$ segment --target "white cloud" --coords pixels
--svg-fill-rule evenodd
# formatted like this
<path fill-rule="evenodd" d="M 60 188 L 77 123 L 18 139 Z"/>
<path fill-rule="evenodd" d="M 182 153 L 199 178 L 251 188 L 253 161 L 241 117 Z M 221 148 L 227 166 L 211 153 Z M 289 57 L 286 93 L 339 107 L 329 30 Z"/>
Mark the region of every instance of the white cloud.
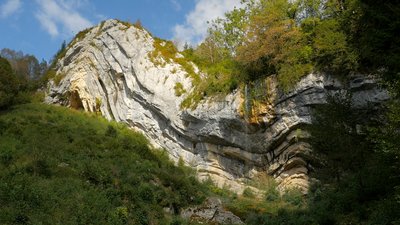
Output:
<path fill-rule="evenodd" d="M 186 42 L 192 45 L 196 45 L 200 43 L 205 37 L 207 33 L 208 26 L 207 22 L 215 19 L 219 17 L 223 17 L 225 12 L 232 10 L 236 7 L 241 7 L 240 0 L 196 0 L 196 5 L 194 10 L 190 12 L 186 15 L 186 20 L 184 24 L 178 24 L 173 28 L 174 34 L 173 39 L 177 42 L 180 47 Z"/>
<path fill-rule="evenodd" d="M 5 18 L 13 14 L 19 10 L 21 8 L 22 4 L 20 0 L 8 0 L 8 1 L 1 5 L 0 8 L 0 16 L 1 18 Z"/>
<path fill-rule="evenodd" d="M 58 0 L 36 0 L 37 4 L 38 4 L 40 9 L 35 13 L 35 16 L 39 21 L 44 29 L 53 37 L 55 37 L 61 34 L 68 36 L 77 33 L 77 32 L 93 25 L 91 22 L 78 13 L 77 8 L 79 8 L 81 4 L 85 4 L 86 1 L 82 1 L 76 0 L 72 1 Z"/>

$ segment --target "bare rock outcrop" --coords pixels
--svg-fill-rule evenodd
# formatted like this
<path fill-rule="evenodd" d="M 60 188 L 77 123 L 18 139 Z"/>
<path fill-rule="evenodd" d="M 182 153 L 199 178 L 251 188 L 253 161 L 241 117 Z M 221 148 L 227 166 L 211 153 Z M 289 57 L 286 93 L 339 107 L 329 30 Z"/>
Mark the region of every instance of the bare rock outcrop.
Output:
<path fill-rule="evenodd" d="M 57 76 L 49 84 L 46 99 L 47 103 L 59 104 L 92 112 L 99 112 L 108 119 L 122 122 L 134 129 L 143 132 L 151 141 L 154 146 L 165 148 L 173 160 L 178 161 L 179 158 L 197 170 L 200 177 L 205 179 L 211 177 L 220 187 L 225 185 L 238 192 L 243 191 L 245 181 L 261 173 L 267 173 L 275 177 L 282 187 L 299 187 L 306 191 L 309 181 L 308 173 L 311 168 L 309 164 L 310 146 L 307 142 L 307 133 L 302 130 L 302 125 L 311 123 L 311 106 L 326 103 L 326 95 L 347 88 L 352 91 L 355 104 L 359 106 L 383 101 L 388 98 L 387 92 L 380 89 L 374 80 L 363 76 L 355 77 L 350 84 L 343 84 L 327 75 L 310 74 L 302 79 L 290 93 L 283 93 L 276 88 L 276 82 L 272 76 L 269 83 L 266 87 L 269 101 L 265 103 L 250 115 L 242 111 L 247 102 L 246 91 L 236 91 L 228 95 L 222 100 L 209 99 L 201 102 L 195 110 L 181 109 L 180 104 L 193 87 L 190 76 L 183 66 L 178 63 L 161 58 L 157 59 L 159 63 L 155 63 L 152 55 L 155 39 L 145 30 L 114 20 L 108 20 L 95 27 L 88 30 L 68 46 L 65 56 L 56 62 Z M 182 95 L 176 94 L 176 89 L 178 82 L 186 93 Z M 175 57 L 184 57 L 178 53 Z"/>
<path fill-rule="evenodd" d="M 217 198 L 209 198 L 201 206 L 191 207 L 183 210 L 180 214 L 182 218 L 187 219 L 191 221 L 208 224 L 226 224 L 239 225 L 244 224 L 239 217 L 238 217 L 231 212 L 223 208 L 221 200 Z"/>

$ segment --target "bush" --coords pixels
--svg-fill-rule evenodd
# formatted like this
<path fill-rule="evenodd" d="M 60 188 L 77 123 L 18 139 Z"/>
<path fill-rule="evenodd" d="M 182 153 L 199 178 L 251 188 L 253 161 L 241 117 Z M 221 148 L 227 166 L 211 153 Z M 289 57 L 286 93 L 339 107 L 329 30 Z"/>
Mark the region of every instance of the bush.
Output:
<path fill-rule="evenodd" d="M 248 187 L 246 188 L 245 188 L 242 194 L 244 197 L 253 198 L 255 197 L 255 195 L 252 190 Z"/>
<path fill-rule="evenodd" d="M 275 186 L 270 187 L 272 188 L 268 188 L 268 190 L 266 190 L 265 195 L 265 199 L 268 201 L 275 201 L 279 200 L 280 196 L 280 194 L 278 190 L 277 190 Z"/>
<path fill-rule="evenodd" d="M 302 204 L 303 202 L 303 194 L 300 190 L 296 189 L 289 189 L 291 190 L 287 190 L 282 196 L 282 198 L 284 201 L 296 206 L 298 206 Z"/>

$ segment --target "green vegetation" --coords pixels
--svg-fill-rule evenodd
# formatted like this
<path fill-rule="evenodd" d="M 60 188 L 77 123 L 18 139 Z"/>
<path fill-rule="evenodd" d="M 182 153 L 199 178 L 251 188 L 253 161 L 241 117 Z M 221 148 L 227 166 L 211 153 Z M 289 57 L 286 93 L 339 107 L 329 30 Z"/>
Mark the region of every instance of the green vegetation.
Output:
<path fill-rule="evenodd" d="M 141 21 L 139 19 L 134 23 L 132 25 L 132 23 L 125 21 L 118 20 L 118 22 L 124 25 L 125 27 L 126 25 L 126 28 L 122 30 L 126 30 L 133 26 L 138 29 L 142 30 L 146 30 L 145 29 L 142 25 Z"/>
<path fill-rule="evenodd" d="M 80 40 L 84 39 L 87 34 L 88 33 L 93 29 L 91 28 L 87 28 L 77 33 L 70 43 L 67 45 L 65 45 L 65 41 L 63 44 L 60 50 L 56 55 L 56 59 L 57 61 L 65 56 L 66 51 L 67 49 L 68 51 L 68 47 L 72 47 L 74 45 Z M 105 24 L 101 23 L 101 27 Z M 64 49 L 65 51 L 63 51 Z"/>
<path fill-rule="evenodd" d="M 100 112 L 100 107 L 102 106 L 102 102 L 101 98 L 96 97 L 96 104 L 95 108 L 96 112 Z"/>
<path fill-rule="evenodd" d="M 201 203 L 205 196 L 205 188 L 197 182 L 190 170 L 174 166 L 163 152 L 149 149 L 147 140 L 141 135 L 132 131 L 120 124 L 108 122 L 97 116 L 59 107 L 39 104 L 29 104 L 18 106 L 0 115 L 0 224 L 168 224 L 174 217 L 162 211 L 166 206 L 175 212 L 188 205 Z"/>
<path fill-rule="evenodd" d="M 34 82 L 40 80 L 47 65 L 27 56 L 0 58 L 0 157 L 0 224 L 186 224 L 177 215 L 183 207 L 200 203 L 208 196 L 217 196 L 223 200 L 224 207 L 241 217 L 248 224 L 400 224 L 400 180 L 398 174 L 400 167 L 400 107 L 399 40 L 398 35 L 400 6 L 390 1 L 355 0 L 344 1 L 322 0 L 289 1 L 285 0 L 244 0 L 245 7 L 228 12 L 225 18 L 213 22 L 206 40 L 195 49 L 187 47 L 180 54 L 172 42 L 155 39 L 153 52 L 149 53 L 149 57 L 157 67 L 169 62 L 177 62 L 193 81 L 194 89 L 182 103 L 182 107 L 194 107 L 205 97 L 218 97 L 246 85 L 246 96 L 250 98 L 250 107 L 256 107 L 258 102 L 267 101 L 268 76 L 277 76 L 281 89 L 288 92 L 301 77 L 310 72 L 326 72 L 346 79 L 349 74 L 359 72 L 376 74 L 383 78 L 383 83 L 391 92 L 393 99 L 380 107 L 372 106 L 366 109 L 353 109 L 350 92 L 328 98 L 328 104 L 314 108 L 313 125 L 299 128 L 295 136 L 302 136 L 303 130 L 311 133 L 311 142 L 315 157 L 306 159 L 312 166 L 311 176 L 319 180 L 313 183 L 306 197 L 298 190 L 289 190 L 283 194 L 278 193 L 275 182 L 266 177 L 248 184 L 266 192 L 261 194 L 251 188 L 246 188 L 241 196 L 216 187 L 211 182 L 199 183 L 190 169 L 183 167 L 181 159 L 177 168 L 168 160 L 165 153 L 149 148 L 147 139 L 120 124 L 108 122 L 96 115 L 36 103 L 20 104 L 44 97 L 42 93 L 31 94 L 41 85 Z M 64 42 L 44 80 L 51 78 L 59 82 L 63 75 L 55 76 L 54 63 L 65 55 L 67 47 Z M 175 93 L 179 96 L 185 93 L 182 83 L 175 83 Z M 79 32 L 71 44 L 83 38 L 89 30 Z M 201 72 L 196 73 L 191 61 L 198 65 Z M 96 98 L 96 111 L 101 107 L 101 100 Z M 12 57 L 16 52 L 4 51 Z M 252 111 L 246 104 L 243 110 Z"/>
<path fill-rule="evenodd" d="M 213 97 L 224 96 L 229 93 L 236 89 L 239 85 L 240 77 L 242 76 L 240 66 L 236 62 L 228 58 L 224 59 L 220 58 L 218 62 L 211 63 L 211 56 L 202 55 L 207 53 L 200 53 L 206 48 L 202 43 L 197 50 L 189 49 L 185 49 L 182 53 L 186 58 L 194 62 L 204 74 L 200 82 L 195 83 L 194 90 L 188 95 L 184 101 L 181 106 L 184 108 L 195 108 L 200 101 L 207 97 Z M 213 60 L 217 60 L 214 57 Z"/>
<path fill-rule="evenodd" d="M 17 77 L 20 81 L 22 86 L 37 86 L 37 83 L 43 75 L 47 69 L 47 62 L 43 59 L 40 63 L 35 56 L 24 53 L 20 51 L 16 51 L 6 48 L 5 48 L 0 51 L 0 56 L 8 60 L 11 66 L 13 72 Z"/>
<path fill-rule="evenodd" d="M 351 95 L 347 94 L 341 94 L 330 97 L 327 105 L 316 108 L 314 122 L 310 129 L 312 136 L 312 144 L 320 163 L 316 168 L 316 176 L 325 186 L 317 185 L 311 189 L 311 198 L 310 211 L 314 209 L 319 210 L 318 221 L 333 224 L 353 223 L 358 224 L 397 224 L 400 220 L 400 201 L 396 200 L 396 188 L 400 183 L 397 175 L 398 159 L 384 150 L 383 146 L 376 145 L 383 142 L 390 143 L 385 140 L 387 133 L 379 132 L 381 136 L 377 137 L 374 131 L 382 129 L 382 123 L 378 120 L 384 115 L 372 107 L 361 111 L 353 109 L 350 101 Z M 399 125 L 389 120 L 392 127 Z M 399 137 L 399 132 L 390 134 Z"/>
<path fill-rule="evenodd" d="M 41 77 L 46 69 L 47 65 L 45 61 L 39 64 L 36 58 L 30 55 L 25 55 L 21 52 L 17 53 L 8 49 L 4 49 L 0 52 L 5 56 L 8 57 L 7 59 L 0 56 L 0 110 L 6 109 L 12 106 L 12 105 L 24 103 L 31 101 L 35 101 L 43 94 L 36 90 L 42 86 Z"/>
<path fill-rule="evenodd" d="M 196 85 L 200 82 L 200 77 L 195 71 L 194 67 L 191 62 L 181 55 L 180 54 L 173 42 L 164 40 L 158 38 L 154 38 L 153 46 L 154 50 L 148 54 L 149 59 L 157 66 L 160 66 L 164 67 L 166 63 L 173 62 L 179 64 L 182 68 L 192 80 L 193 84 Z"/>
<path fill-rule="evenodd" d="M 102 21 L 99 26 L 98 30 L 96 34 L 96 38 L 97 37 L 103 32 L 103 28 L 105 23 L 105 21 Z"/>
<path fill-rule="evenodd" d="M 0 109 L 3 109 L 8 107 L 12 105 L 15 100 L 18 90 L 18 82 L 14 74 L 13 73 L 10 63 L 5 59 L 1 57 L 0 58 Z"/>
<path fill-rule="evenodd" d="M 183 53 L 200 67 L 207 74 L 182 104 L 183 107 L 192 107 L 205 96 L 212 96 L 229 90 L 225 84 L 235 80 L 236 86 L 246 85 L 245 95 L 250 99 L 250 108 L 244 107 L 250 113 L 257 102 L 266 100 L 265 77 L 276 75 L 281 89 L 288 92 L 300 78 L 309 72 L 324 72 L 345 80 L 353 73 L 371 73 L 383 78 L 383 85 L 391 91 L 393 100 L 380 108 L 372 107 L 364 110 L 354 109 L 350 102 L 351 93 L 330 97 L 328 105 L 315 108 L 314 124 L 303 129 L 311 132 L 316 161 L 311 160 L 315 168 L 314 176 L 320 180 L 312 186 L 306 199 L 297 191 L 291 191 L 281 196 L 271 189 L 266 195 L 267 201 L 252 201 L 250 188 L 242 197 L 230 197 L 227 204 L 230 209 L 245 219 L 247 224 L 396 224 L 400 222 L 400 181 L 397 172 L 400 167 L 399 161 L 400 119 L 399 95 L 400 91 L 400 70 L 399 66 L 400 46 L 398 35 L 400 11 L 399 5 L 389 1 L 378 2 L 367 0 L 333 1 L 306 0 L 302 1 L 271 0 L 243 1 L 246 7 L 228 12 L 225 18 L 214 21 L 207 37 L 196 49 L 186 48 Z M 280 207 L 275 204 L 274 209 L 262 206 L 281 201 L 285 204 Z M 222 66 L 227 61 L 232 63 L 227 67 Z"/>
<path fill-rule="evenodd" d="M 56 85 L 59 85 L 62 79 L 63 80 L 65 78 L 66 74 L 62 73 L 60 73 L 56 75 L 53 77 L 53 79 Z"/>
<path fill-rule="evenodd" d="M 309 193 L 305 196 L 297 190 L 289 190 L 282 195 L 278 194 L 273 183 L 263 180 L 257 181 L 258 187 L 266 191 L 263 199 L 252 199 L 252 193 L 248 190 L 240 197 L 230 196 L 226 202 L 226 207 L 239 216 L 249 225 L 296 224 L 302 225 L 319 224 L 398 224 L 400 220 L 400 180 L 398 176 L 399 165 L 399 139 L 400 109 L 398 101 L 390 102 L 387 112 L 383 113 L 374 107 L 362 110 L 353 108 L 350 101 L 351 95 L 344 93 L 329 97 L 327 105 L 322 105 L 315 108 L 313 124 L 305 129 L 311 132 L 311 142 L 314 152 L 315 161 L 311 160 L 315 169 L 311 176 L 319 179 L 311 185 Z M 386 117 L 383 125 L 381 119 Z"/>
<path fill-rule="evenodd" d="M 261 199 L 250 189 L 246 189 L 243 195 L 239 197 L 226 189 L 217 188 L 209 181 L 202 184 L 197 181 L 192 170 L 183 166 L 182 160 L 175 166 L 169 161 L 166 153 L 161 150 L 153 150 L 148 147 L 148 141 L 140 134 L 134 132 L 121 124 L 110 122 L 99 116 L 60 107 L 31 103 L 16 106 L 0 114 L 0 223 L 5 224 L 126 224 L 171 224 L 175 223 L 188 224 L 177 216 L 181 209 L 190 205 L 199 204 L 208 196 L 217 196 L 222 198 L 224 206 L 245 220 L 251 220 L 254 216 L 264 214 L 277 215 L 278 211 L 289 208 L 295 210 L 304 207 L 302 195 L 298 198 L 278 194 L 275 183 L 266 177 L 253 185 L 268 192 Z M 172 212 L 166 213 L 163 208 L 169 208 Z"/>
<path fill-rule="evenodd" d="M 126 27 L 124 28 L 119 28 L 124 31 L 128 29 L 134 25 L 130 23 L 130 22 L 118 20 L 118 22 L 124 25 Z"/>
<path fill-rule="evenodd" d="M 182 83 L 178 82 L 174 87 L 175 93 L 175 95 L 179 97 L 180 96 L 185 93 L 186 93 L 186 91 L 183 86 Z"/>
<path fill-rule="evenodd" d="M 388 1 L 381 4 L 374 1 L 366 0 L 334 1 L 308 0 L 301 1 L 273 0 L 250 1 L 242 0 L 245 7 L 227 12 L 225 17 L 212 21 L 208 36 L 195 50 L 187 47 L 184 52 L 185 56 L 197 64 L 206 74 L 202 81 L 190 96 L 184 106 L 196 106 L 190 102 L 197 102 L 205 96 L 211 96 L 226 93 L 242 84 L 254 82 L 275 74 L 282 90 L 290 91 L 294 84 L 303 76 L 311 72 L 323 72 L 336 75 L 346 79 L 349 74 L 360 72 L 381 74 L 389 80 L 398 75 L 400 45 L 396 30 L 399 26 L 397 19 L 400 15 L 400 9 L 398 5 Z"/>
<path fill-rule="evenodd" d="M 293 211 L 300 210 L 304 210 L 306 205 L 305 199 L 302 193 L 301 193 L 296 190 L 290 190 L 291 195 L 289 196 L 280 194 L 277 190 L 277 185 L 273 178 L 267 175 L 263 175 L 248 183 L 249 187 L 245 189 L 241 195 L 239 195 L 228 190 L 228 187 L 219 188 L 214 185 L 211 180 L 206 180 L 204 183 L 210 192 L 210 196 L 216 196 L 222 200 L 224 207 L 236 215 L 240 217 L 245 224 L 257 224 L 256 220 L 267 214 L 272 222 L 279 218 L 279 212 L 286 210 Z M 256 193 L 251 188 L 256 188 L 262 191 Z"/>

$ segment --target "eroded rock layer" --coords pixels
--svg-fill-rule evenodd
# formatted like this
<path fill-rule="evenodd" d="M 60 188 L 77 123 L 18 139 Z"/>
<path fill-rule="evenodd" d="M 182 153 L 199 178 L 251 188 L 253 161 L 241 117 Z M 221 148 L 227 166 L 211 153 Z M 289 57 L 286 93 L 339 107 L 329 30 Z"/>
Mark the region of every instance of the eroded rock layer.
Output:
<path fill-rule="evenodd" d="M 142 29 L 127 25 L 115 20 L 108 20 L 86 32 L 68 46 L 65 56 L 56 62 L 57 75 L 49 84 L 46 98 L 46 102 L 78 108 L 93 112 L 100 112 L 108 119 L 123 122 L 129 126 L 144 133 L 155 146 L 165 148 L 175 161 L 181 158 L 189 165 L 197 170 L 201 179 L 211 177 L 220 187 L 225 185 L 238 192 L 242 191 L 247 180 L 264 173 L 274 176 L 282 188 L 295 186 L 306 190 L 309 182 L 308 174 L 310 169 L 309 160 L 311 149 L 307 141 L 307 133 L 302 130 L 303 125 L 311 122 L 311 106 L 325 103 L 327 95 L 347 88 L 352 91 L 355 105 L 362 106 L 369 102 L 375 103 L 386 100 L 388 96 L 386 91 L 379 89 L 374 80 L 364 77 L 355 77 L 351 83 L 345 85 L 326 75 L 311 74 L 303 78 L 290 93 L 284 94 L 276 88 L 276 82 L 273 77 L 268 78 L 266 100 L 257 106 L 253 105 L 250 110 L 245 110 L 249 102 L 247 90 L 231 93 L 222 100 L 208 100 L 201 102 L 195 110 L 181 109 L 180 105 L 187 94 L 177 96 L 176 87 L 178 83 L 188 94 L 192 89 L 191 78 L 182 65 L 159 56 L 157 64 L 151 54 L 154 50 L 154 40 L 149 33 Z M 178 54 L 177 58 L 184 57 Z"/>

